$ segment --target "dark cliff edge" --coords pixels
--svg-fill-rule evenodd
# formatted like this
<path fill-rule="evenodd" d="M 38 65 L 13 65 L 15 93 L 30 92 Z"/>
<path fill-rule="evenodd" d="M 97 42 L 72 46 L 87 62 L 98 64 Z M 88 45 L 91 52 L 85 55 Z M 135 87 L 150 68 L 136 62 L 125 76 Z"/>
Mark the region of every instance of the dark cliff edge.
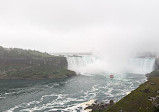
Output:
<path fill-rule="evenodd" d="M 156 58 L 155 63 L 155 70 L 159 70 L 159 58 Z"/>
<path fill-rule="evenodd" d="M 42 53 L 38 51 L 29 50 L 25 50 L 17 48 L 6 48 L 0 47 L 0 79 L 44 79 L 63 78 L 73 76 L 75 75 L 75 72 L 68 70 L 67 69 L 68 64 L 66 59 L 65 57 L 55 56 L 51 55 L 47 53 Z"/>

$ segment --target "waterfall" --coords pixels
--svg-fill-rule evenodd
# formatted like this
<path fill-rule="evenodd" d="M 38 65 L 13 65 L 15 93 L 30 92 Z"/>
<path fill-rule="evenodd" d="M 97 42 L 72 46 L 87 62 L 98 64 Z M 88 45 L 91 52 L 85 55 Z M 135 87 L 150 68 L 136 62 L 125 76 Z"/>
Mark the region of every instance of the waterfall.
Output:
<path fill-rule="evenodd" d="M 145 74 L 148 73 L 152 72 L 154 70 L 155 62 L 155 58 L 129 58 L 128 61 L 128 68 L 129 68 L 131 73 Z"/>
<path fill-rule="evenodd" d="M 110 61 L 109 63 L 105 61 L 98 58 L 93 57 L 95 56 L 89 55 L 82 55 L 80 56 L 66 56 L 68 63 L 68 69 L 71 70 L 75 71 L 77 73 L 89 73 L 87 74 L 94 72 L 94 71 L 97 72 L 103 72 L 107 73 L 110 72 L 114 72 L 108 69 L 115 67 L 110 67 L 111 65 Z M 152 72 L 154 70 L 155 58 L 129 58 L 128 57 L 127 62 L 123 67 L 125 72 L 139 74 L 144 74 Z M 119 63 L 119 65 L 121 65 L 124 63 Z"/>
<path fill-rule="evenodd" d="M 80 68 L 86 67 L 88 65 L 94 63 L 95 59 L 96 61 L 95 57 L 84 55 L 86 56 L 67 56 L 68 68 L 70 70 L 71 70 L 75 71 L 79 73 L 81 69 Z"/>

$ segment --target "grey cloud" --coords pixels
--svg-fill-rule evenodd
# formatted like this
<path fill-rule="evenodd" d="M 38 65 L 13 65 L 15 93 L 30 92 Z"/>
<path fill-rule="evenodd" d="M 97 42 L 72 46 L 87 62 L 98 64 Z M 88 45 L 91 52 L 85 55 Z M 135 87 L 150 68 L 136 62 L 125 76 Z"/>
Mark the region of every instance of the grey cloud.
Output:
<path fill-rule="evenodd" d="M 132 52 L 141 51 L 159 51 L 158 44 L 159 46 L 159 35 L 158 31 L 159 27 L 159 6 L 158 8 L 159 2 L 158 0 L 135 0 L 131 1 L 125 0 L 99 0 L 101 1 L 93 0 L 55 0 L 13 0 L 7 0 L 3 1 L 0 1 L 0 42 L 2 46 L 9 47 L 18 47 L 34 49 L 42 51 L 55 52 L 77 52 L 90 51 L 99 53 L 100 52 L 108 52 L 114 55 L 113 51 L 123 54 Z"/>

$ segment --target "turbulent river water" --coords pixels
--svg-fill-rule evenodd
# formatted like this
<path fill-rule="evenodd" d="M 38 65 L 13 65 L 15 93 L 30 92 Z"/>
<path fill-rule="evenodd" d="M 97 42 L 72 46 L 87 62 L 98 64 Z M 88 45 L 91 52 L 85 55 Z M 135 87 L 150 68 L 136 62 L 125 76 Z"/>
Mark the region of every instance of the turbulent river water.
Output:
<path fill-rule="evenodd" d="M 135 59 L 129 59 L 129 64 L 133 70 L 136 73 L 129 73 L 113 74 L 114 78 L 112 79 L 109 77 L 110 73 L 105 73 L 107 72 L 93 74 L 89 73 L 90 74 L 82 74 L 72 77 L 63 79 L 59 79 L 37 80 L 0 80 L 0 112 L 85 112 L 81 104 L 81 103 L 86 102 L 92 99 L 103 100 L 107 101 L 111 100 L 118 101 L 128 93 L 136 88 L 142 83 L 146 80 L 145 73 L 153 71 L 153 66 L 155 59 L 145 58 L 143 59 L 137 58 Z M 86 71 L 78 68 L 84 67 L 91 64 L 95 62 L 96 58 L 88 56 L 83 57 L 67 57 L 68 63 L 68 69 L 70 69 L 79 72 L 79 70 Z M 98 63 L 97 66 L 92 67 L 98 67 Z"/>
<path fill-rule="evenodd" d="M 146 80 L 145 76 L 143 75 L 131 74 L 124 74 L 116 76 L 114 79 L 110 79 L 108 75 L 105 74 L 101 75 L 97 74 L 97 75 L 90 76 L 80 75 L 73 77 L 64 79 L 52 80 L 1 80 L 0 83 L 0 111 L 9 112 L 82 112 L 84 111 L 80 104 L 81 103 L 88 101 L 92 99 L 104 100 L 107 101 L 112 99 L 113 100 L 117 101 L 121 99 L 123 97 L 129 92 L 133 90 Z"/>

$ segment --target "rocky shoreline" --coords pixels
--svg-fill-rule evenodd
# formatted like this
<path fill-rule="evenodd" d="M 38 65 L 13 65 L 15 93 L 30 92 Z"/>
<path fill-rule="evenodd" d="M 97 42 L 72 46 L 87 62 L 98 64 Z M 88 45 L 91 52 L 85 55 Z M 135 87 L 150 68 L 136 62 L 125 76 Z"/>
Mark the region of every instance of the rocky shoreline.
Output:
<path fill-rule="evenodd" d="M 84 109 L 86 110 L 90 110 L 90 112 L 100 111 L 104 110 L 108 110 L 110 108 L 115 104 L 113 100 L 110 100 L 109 103 L 105 102 L 106 101 L 101 101 L 95 100 L 94 103 L 93 103 Z"/>

